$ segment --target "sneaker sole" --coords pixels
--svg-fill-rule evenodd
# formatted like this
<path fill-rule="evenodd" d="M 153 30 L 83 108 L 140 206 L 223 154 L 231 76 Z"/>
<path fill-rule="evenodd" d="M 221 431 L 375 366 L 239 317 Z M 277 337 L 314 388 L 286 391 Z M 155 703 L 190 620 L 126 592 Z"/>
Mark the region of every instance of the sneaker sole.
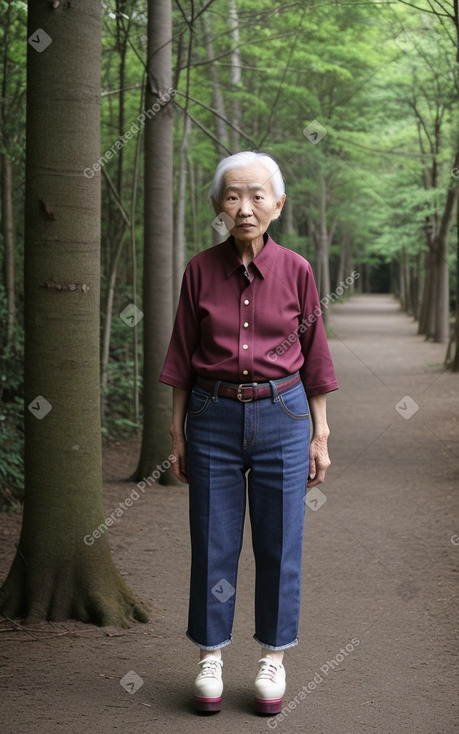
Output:
<path fill-rule="evenodd" d="M 257 713 L 260 713 L 270 715 L 279 713 L 282 709 L 283 698 L 275 699 L 263 699 L 255 698 L 255 709 Z"/>
<path fill-rule="evenodd" d="M 221 697 L 215 698 L 207 698 L 195 696 L 195 706 L 196 710 L 200 711 L 213 712 L 217 712 L 221 710 L 222 699 Z"/>

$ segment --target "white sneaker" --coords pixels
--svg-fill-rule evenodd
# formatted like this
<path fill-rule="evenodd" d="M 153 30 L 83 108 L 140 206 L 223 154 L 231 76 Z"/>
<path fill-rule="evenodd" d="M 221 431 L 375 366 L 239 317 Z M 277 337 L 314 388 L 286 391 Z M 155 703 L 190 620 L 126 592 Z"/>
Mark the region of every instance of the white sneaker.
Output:
<path fill-rule="evenodd" d="M 285 669 L 282 663 L 277 663 L 272 659 L 268 657 L 264 657 L 258 661 L 259 667 L 258 673 L 255 682 L 255 710 L 260 713 L 269 714 L 276 714 L 280 712 L 282 708 L 283 696 L 285 692 L 286 684 L 286 676 Z"/>
<path fill-rule="evenodd" d="M 221 658 L 211 656 L 207 656 L 197 664 L 202 667 L 200 672 L 196 678 L 194 684 L 195 706 L 198 711 L 220 711 L 223 691 L 222 672 L 223 662 Z"/>

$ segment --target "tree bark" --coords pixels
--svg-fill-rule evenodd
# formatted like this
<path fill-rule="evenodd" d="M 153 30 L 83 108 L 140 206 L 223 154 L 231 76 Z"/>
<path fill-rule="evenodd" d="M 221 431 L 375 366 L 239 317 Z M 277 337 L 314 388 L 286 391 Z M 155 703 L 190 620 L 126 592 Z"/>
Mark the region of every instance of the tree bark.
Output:
<path fill-rule="evenodd" d="M 218 114 L 214 116 L 216 137 L 221 143 L 221 145 L 216 144 L 217 152 L 220 155 L 225 156 L 229 145 L 227 126 L 222 118 L 226 118 L 226 113 L 223 94 L 221 87 L 219 69 L 218 65 L 213 60 L 215 55 L 212 40 L 212 29 L 210 17 L 205 13 L 201 16 L 202 20 L 204 41 L 205 44 L 207 57 L 210 62 L 213 88 L 213 104 L 214 108 Z"/>
<path fill-rule="evenodd" d="M 83 172 L 97 161 L 100 154 L 99 136 L 101 33 L 100 5 L 89 0 L 61 4 L 53 11 L 46 0 L 29 3 L 28 30 L 28 54 L 25 231 L 25 497 L 23 521 L 17 554 L 0 593 L 0 613 L 12 617 L 22 617 L 28 622 L 74 618 L 86 622 L 126 626 L 132 618 L 146 622 L 146 614 L 113 565 L 106 530 L 120 515 L 106 524 L 102 496 L 99 365 L 100 176 L 86 177 Z"/>
<path fill-rule="evenodd" d="M 174 309 L 178 304 L 182 279 L 185 267 L 186 253 L 186 235 L 185 231 L 186 215 L 187 179 L 188 149 L 188 143 L 191 126 L 190 118 L 185 114 L 183 121 L 183 132 L 179 152 L 179 169 L 177 199 L 176 210 L 176 225 L 174 235 L 173 267 Z"/>
<path fill-rule="evenodd" d="M 445 206 L 436 240 L 436 251 L 437 299 L 435 317 L 435 325 L 434 342 L 443 343 L 449 340 L 449 270 L 448 265 L 449 243 L 449 235 L 456 208 L 459 191 L 459 185 L 454 178 L 452 185 L 449 187 Z M 457 153 L 452 169 L 457 169 L 459 166 L 459 153 Z"/>
<path fill-rule="evenodd" d="M 154 0 L 149 0 L 148 21 L 148 48 L 146 102 L 146 110 L 151 109 L 155 104 L 160 106 L 160 110 L 146 121 L 144 132 L 145 156 L 144 203 L 143 342 L 144 346 L 143 387 L 143 431 L 140 457 L 134 476 L 137 481 L 147 478 L 155 471 L 160 471 L 159 483 L 175 483 L 168 457 L 171 451 L 169 429 L 171 421 L 172 392 L 170 387 L 157 382 L 164 361 L 172 329 L 173 299 L 173 110 L 170 94 L 172 90 L 171 37 L 171 0 L 159 3 Z"/>
<path fill-rule="evenodd" d="M 331 286 L 329 260 L 329 250 L 335 227 L 333 226 L 329 233 L 327 225 L 327 198 L 328 194 L 327 187 L 327 182 L 324 176 L 321 175 L 320 208 L 320 228 L 318 236 L 316 240 L 317 244 L 317 285 L 320 298 L 330 294 Z M 328 319 L 328 309 L 323 309 L 323 321 L 326 326 Z"/>
<path fill-rule="evenodd" d="M 457 237 L 456 246 L 456 291 L 455 295 L 456 299 L 455 322 L 454 337 L 455 351 L 451 366 L 453 372 L 459 372 L 459 205 L 456 208 Z"/>
<path fill-rule="evenodd" d="M 231 142 L 231 149 L 233 154 L 240 150 L 240 140 L 238 130 L 241 126 L 241 112 L 240 101 L 238 97 L 238 90 L 242 79 L 241 70 L 241 61 L 239 47 L 240 38 L 239 31 L 239 21 L 236 0 L 229 0 L 230 37 L 232 46 L 230 78 L 232 89 L 231 109 L 233 126 L 230 130 Z"/>

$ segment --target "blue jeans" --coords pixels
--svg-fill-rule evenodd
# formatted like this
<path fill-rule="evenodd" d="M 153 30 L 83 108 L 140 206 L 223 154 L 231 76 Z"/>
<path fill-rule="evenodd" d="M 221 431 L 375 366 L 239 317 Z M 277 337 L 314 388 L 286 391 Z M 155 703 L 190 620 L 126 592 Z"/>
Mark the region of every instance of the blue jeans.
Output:
<path fill-rule="evenodd" d="M 216 649 L 231 644 L 239 557 L 241 551 L 246 501 L 246 473 L 249 469 L 247 485 L 256 573 L 255 594 L 255 640 L 270 650 L 284 649 L 297 644 L 301 588 L 301 562 L 306 490 L 309 460 L 309 408 L 302 382 L 279 395 L 274 380 L 271 397 L 245 403 L 217 396 L 218 382 L 213 394 L 198 386 L 192 390 L 187 415 L 187 460 L 191 545 L 192 552 L 189 612 L 187 637 L 203 649 Z"/>

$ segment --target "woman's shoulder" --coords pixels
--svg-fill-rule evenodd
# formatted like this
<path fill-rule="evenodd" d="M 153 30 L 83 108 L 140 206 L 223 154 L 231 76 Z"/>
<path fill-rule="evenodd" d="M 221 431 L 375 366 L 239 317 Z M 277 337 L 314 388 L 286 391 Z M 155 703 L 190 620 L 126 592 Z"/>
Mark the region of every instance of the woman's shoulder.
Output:
<path fill-rule="evenodd" d="M 198 270 L 204 267 L 208 267 L 210 264 L 220 262 L 230 247 L 229 240 L 227 240 L 219 244 L 214 245 L 193 255 L 189 260 L 187 264 L 187 269 Z"/>
<path fill-rule="evenodd" d="M 271 239 L 273 245 L 276 249 L 277 258 L 280 258 L 283 264 L 290 266 L 295 270 L 302 272 L 312 272 L 312 267 L 308 260 L 299 253 L 284 246 Z"/>

